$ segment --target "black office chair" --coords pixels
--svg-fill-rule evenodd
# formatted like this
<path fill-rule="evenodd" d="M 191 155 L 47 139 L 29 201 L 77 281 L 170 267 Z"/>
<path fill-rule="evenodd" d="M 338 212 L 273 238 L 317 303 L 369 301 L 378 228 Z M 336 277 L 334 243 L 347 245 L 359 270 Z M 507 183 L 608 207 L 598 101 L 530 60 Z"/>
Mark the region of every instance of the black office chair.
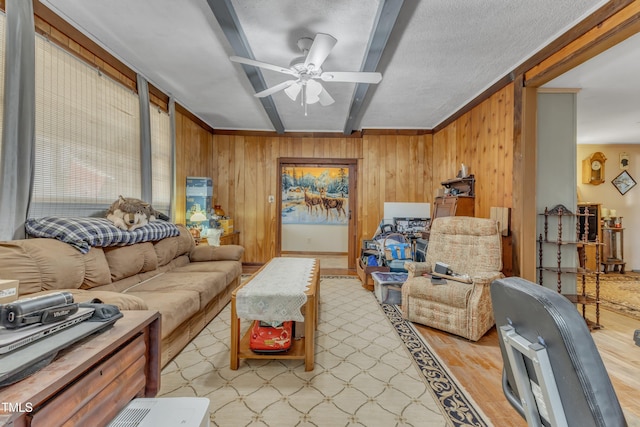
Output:
<path fill-rule="evenodd" d="M 491 285 L 491 294 L 493 309 L 500 338 L 500 346 L 504 363 L 503 374 L 503 389 L 508 401 L 527 421 L 529 426 L 573 426 L 577 427 L 598 426 L 627 426 L 622 410 L 602 360 L 584 320 L 571 302 L 559 293 L 518 277 L 494 280 Z"/>

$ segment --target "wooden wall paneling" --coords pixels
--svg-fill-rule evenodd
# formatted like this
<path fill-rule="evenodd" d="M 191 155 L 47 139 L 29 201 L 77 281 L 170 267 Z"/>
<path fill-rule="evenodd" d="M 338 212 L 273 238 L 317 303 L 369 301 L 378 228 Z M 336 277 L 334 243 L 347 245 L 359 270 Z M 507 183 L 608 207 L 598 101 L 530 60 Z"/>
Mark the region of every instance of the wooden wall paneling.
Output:
<path fill-rule="evenodd" d="M 259 137 L 252 136 L 245 139 L 244 150 L 244 166 L 245 196 L 243 213 L 245 217 L 245 229 L 242 231 L 245 236 L 245 241 L 250 244 L 245 245 L 245 257 L 250 260 L 258 259 L 261 255 L 257 250 L 258 229 L 264 226 L 259 220 L 263 216 L 258 212 L 256 203 L 258 195 L 257 184 L 258 179 L 263 179 L 263 177 L 259 177 L 257 173 L 258 151 Z"/>
<path fill-rule="evenodd" d="M 248 186 L 252 184 L 246 180 L 244 173 L 247 168 L 252 166 L 245 163 L 245 142 L 246 138 L 241 136 L 233 136 L 230 140 L 231 145 L 230 149 L 233 153 L 232 166 L 233 164 L 233 179 L 235 186 L 235 192 L 229 197 L 233 199 L 234 230 L 240 231 L 239 240 L 241 245 L 245 247 L 245 254 L 242 261 L 249 261 L 250 259 L 246 253 L 246 249 L 252 244 L 248 237 L 250 224 L 248 218 L 248 207 L 246 203 L 247 199 L 246 192 Z"/>
<path fill-rule="evenodd" d="M 422 195 L 422 199 L 426 196 L 423 190 L 424 182 L 423 173 L 422 173 L 425 160 L 424 153 L 424 147 L 419 144 L 419 136 L 412 136 L 408 138 L 406 171 L 405 172 L 408 178 L 406 189 L 407 193 L 406 197 L 408 202 L 415 202 L 421 193 Z"/>
<path fill-rule="evenodd" d="M 410 137 L 406 136 L 396 138 L 396 149 L 395 151 L 397 156 L 396 169 L 397 169 L 396 176 L 397 181 L 396 184 L 396 196 L 394 201 L 399 202 L 409 202 L 412 196 L 409 193 L 409 189 L 410 183 L 414 178 L 410 176 L 409 172 L 410 168 L 409 166 L 411 161 L 410 154 Z"/>
<path fill-rule="evenodd" d="M 276 205 L 268 203 L 267 196 L 271 194 L 278 197 L 278 158 L 291 156 L 312 159 L 333 158 L 358 159 L 358 172 L 355 178 L 358 182 L 358 189 L 355 196 L 358 202 L 356 217 L 356 245 L 362 239 L 371 238 L 383 216 L 384 201 L 413 201 L 422 202 L 431 200 L 432 135 L 401 134 L 397 135 L 378 134 L 361 137 L 303 137 L 215 134 L 213 138 L 215 149 L 210 151 L 212 157 L 210 173 L 214 178 L 217 200 L 234 219 L 234 226 L 241 232 L 240 240 L 245 249 L 244 263 L 263 263 L 275 255 L 275 248 L 280 237 L 279 220 L 276 216 Z M 181 165 L 188 165 L 187 152 L 198 149 L 186 140 L 190 137 L 184 136 L 185 147 L 179 156 Z M 182 175 L 186 176 L 186 166 L 181 166 Z M 181 125 L 186 135 L 188 125 Z"/>
<path fill-rule="evenodd" d="M 471 143 L 470 124 L 470 117 L 469 113 L 466 113 L 457 120 L 456 119 L 455 136 L 457 143 L 456 149 L 457 153 L 458 166 L 460 169 L 463 162 L 467 167 L 470 174 L 475 172 L 471 169 L 473 158 L 473 148 Z"/>
<path fill-rule="evenodd" d="M 184 116 L 177 111 L 176 110 L 175 117 L 176 138 L 175 157 L 175 209 L 172 220 L 176 223 L 185 223 L 186 195 L 185 187 L 180 184 L 185 181 L 186 173 L 184 169 L 184 158 L 185 152 L 183 142 L 183 124 Z"/>
<path fill-rule="evenodd" d="M 279 195 L 281 194 L 281 190 L 278 185 L 280 172 L 277 160 L 280 156 L 280 151 L 283 144 L 283 139 L 279 137 L 273 137 L 269 139 L 266 153 L 268 170 L 266 181 L 268 190 L 268 194 L 274 196 L 274 203 L 267 204 L 265 222 L 265 240 L 263 249 L 266 259 L 270 259 L 276 255 L 276 244 L 280 234 L 279 222 L 277 205 L 280 201 Z"/>
<path fill-rule="evenodd" d="M 383 215 L 383 209 L 384 195 L 381 191 L 381 181 L 384 181 L 384 176 L 381 174 L 384 169 L 380 167 L 382 160 L 380 146 L 380 136 L 375 135 L 371 136 L 366 136 L 363 140 L 364 163 L 363 172 L 363 179 L 361 183 L 363 197 L 360 199 L 362 207 L 361 217 L 364 222 L 364 226 L 361 232 L 366 236 L 372 236 L 376 229 Z"/>
<path fill-rule="evenodd" d="M 505 88 L 505 100 L 503 104 L 504 110 L 502 115 L 501 129 L 504 130 L 502 150 L 502 166 L 500 170 L 502 174 L 502 179 L 504 187 L 503 196 L 503 207 L 513 208 L 513 185 L 514 163 L 514 152 L 513 148 L 514 142 L 514 91 L 515 85 L 512 83 Z"/>
<path fill-rule="evenodd" d="M 505 149 L 507 145 L 506 115 L 508 95 L 507 97 L 508 90 L 504 89 L 498 94 L 497 105 L 498 109 L 496 112 L 497 145 L 496 150 L 496 183 L 497 183 L 495 204 L 490 206 L 505 207 L 505 178 L 504 174 L 505 164 Z"/>
<path fill-rule="evenodd" d="M 397 145 L 393 145 L 390 143 L 390 139 L 395 137 L 388 135 L 383 135 L 381 138 L 380 155 L 380 163 L 384 172 L 384 178 L 381 182 L 381 194 L 383 202 L 392 202 L 396 201 L 397 175 Z"/>
<path fill-rule="evenodd" d="M 424 182 L 425 182 L 422 194 L 424 198 L 423 200 L 432 204 L 433 204 L 436 185 L 433 178 L 434 164 L 433 144 L 434 138 L 433 134 L 429 134 L 421 137 L 421 141 L 424 147 L 425 155 L 424 157 L 425 161 L 423 173 Z"/>
<path fill-rule="evenodd" d="M 234 210 L 230 199 L 230 194 L 233 194 L 234 185 L 230 168 L 232 166 L 231 159 L 232 152 L 230 149 L 230 141 L 231 137 L 227 135 L 223 135 L 217 139 L 216 143 L 213 148 L 212 165 L 210 175 L 214 173 L 214 190 L 213 205 L 220 205 L 227 215 L 234 217 Z"/>
<path fill-rule="evenodd" d="M 256 193 L 255 200 L 256 225 L 255 234 L 255 253 L 260 255 L 269 253 L 267 240 L 272 238 L 267 233 L 271 220 L 270 212 L 268 208 L 267 198 L 269 190 L 269 179 L 270 175 L 269 170 L 274 162 L 270 157 L 271 151 L 266 149 L 270 138 L 264 137 L 258 139 L 258 145 L 255 150 L 256 158 L 256 164 L 255 171 L 256 175 L 255 184 Z"/>

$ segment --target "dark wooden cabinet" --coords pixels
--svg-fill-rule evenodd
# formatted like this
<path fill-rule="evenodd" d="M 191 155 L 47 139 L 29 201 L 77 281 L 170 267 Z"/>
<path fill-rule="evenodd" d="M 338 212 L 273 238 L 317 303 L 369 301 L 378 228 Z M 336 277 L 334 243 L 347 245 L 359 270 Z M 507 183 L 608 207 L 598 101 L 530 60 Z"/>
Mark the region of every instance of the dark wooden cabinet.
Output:
<path fill-rule="evenodd" d="M 474 212 L 475 198 L 467 196 L 444 196 L 440 197 L 436 197 L 434 202 L 432 219 L 449 216 L 467 216 L 474 217 Z"/>

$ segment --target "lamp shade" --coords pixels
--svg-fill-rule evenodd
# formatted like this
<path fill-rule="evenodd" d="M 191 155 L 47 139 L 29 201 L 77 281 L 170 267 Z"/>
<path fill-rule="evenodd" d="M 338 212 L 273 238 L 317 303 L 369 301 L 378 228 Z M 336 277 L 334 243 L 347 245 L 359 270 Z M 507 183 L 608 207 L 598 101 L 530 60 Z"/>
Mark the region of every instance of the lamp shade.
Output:
<path fill-rule="evenodd" d="M 196 212 L 190 217 L 190 221 L 193 222 L 198 222 L 207 220 L 207 218 L 204 214 L 200 212 Z"/>

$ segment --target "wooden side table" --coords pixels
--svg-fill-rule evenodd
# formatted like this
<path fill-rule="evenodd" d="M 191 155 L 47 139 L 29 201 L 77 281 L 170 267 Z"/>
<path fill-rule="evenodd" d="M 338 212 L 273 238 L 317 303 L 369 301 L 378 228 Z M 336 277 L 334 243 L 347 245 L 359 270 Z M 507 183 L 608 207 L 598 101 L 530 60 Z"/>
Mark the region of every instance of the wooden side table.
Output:
<path fill-rule="evenodd" d="M 135 397 L 155 397 L 160 386 L 160 335 L 161 321 L 160 314 L 155 311 L 123 311 L 124 316 L 110 328 L 97 334 L 92 335 L 61 351 L 51 363 L 36 373 L 10 386 L 0 389 L 0 426 L 54 426 L 66 424 L 71 425 L 102 426 L 107 424 Z"/>
<path fill-rule="evenodd" d="M 624 274 L 626 262 L 624 260 L 624 228 L 602 228 L 604 246 L 603 249 L 603 255 L 601 259 L 601 263 L 605 274 L 608 272 L 610 267 L 614 272 L 619 270 L 620 274 Z"/>
<path fill-rule="evenodd" d="M 239 231 L 235 231 L 235 232 L 225 235 L 220 236 L 220 245 L 238 245 L 239 243 L 239 236 L 240 232 Z"/>

